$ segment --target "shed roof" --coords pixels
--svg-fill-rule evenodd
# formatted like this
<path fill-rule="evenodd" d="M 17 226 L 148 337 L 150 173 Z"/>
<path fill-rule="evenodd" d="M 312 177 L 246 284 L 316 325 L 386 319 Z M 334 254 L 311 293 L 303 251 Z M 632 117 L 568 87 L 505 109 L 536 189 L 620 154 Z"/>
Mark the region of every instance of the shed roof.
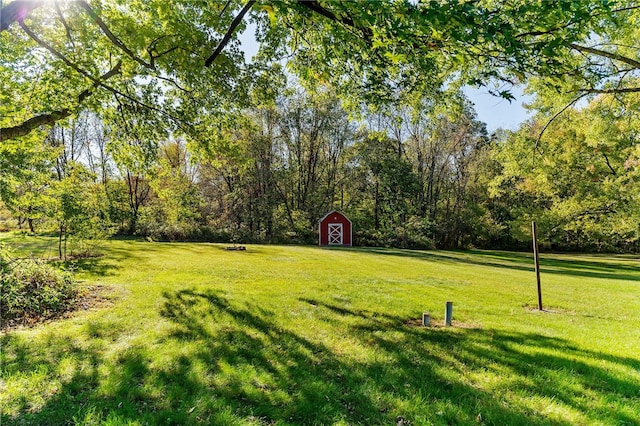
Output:
<path fill-rule="evenodd" d="M 332 210 L 320 219 L 319 222 L 323 222 L 326 218 L 333 214 L 338 214 L 345 218 L 350 224 L 352 223 L 350 219 L 344 214 L 336 210 Z"/>

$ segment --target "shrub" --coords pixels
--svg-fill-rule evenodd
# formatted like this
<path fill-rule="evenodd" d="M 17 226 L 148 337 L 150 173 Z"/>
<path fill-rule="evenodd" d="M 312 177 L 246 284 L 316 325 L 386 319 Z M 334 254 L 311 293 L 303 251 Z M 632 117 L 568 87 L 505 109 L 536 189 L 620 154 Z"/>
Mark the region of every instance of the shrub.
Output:
<path fill-rule="evenodd" d="M 56 269 L 40 260 L 32 259 L 13 259 L 6 250 L 0 248 L 0 315 L 3 325 L 8 321 L 24 322 L 28 320 L 50 318 L 68 310 L 72 306 L 77 294 L 76 286 L 70 274 Z"/>
<path fill-rule="evenodd" d="M 419 230 L 415 229 L 411 221 L 408 221 L 406 226 L 402 227 L 399 226 L 392 229 L 369 230 L 359 231 L 355 232 L 354 239 L 354 245 L 369 247 L 389 247 L 405 249 L 433 249 L 435 246 L 432 239 Z"/>

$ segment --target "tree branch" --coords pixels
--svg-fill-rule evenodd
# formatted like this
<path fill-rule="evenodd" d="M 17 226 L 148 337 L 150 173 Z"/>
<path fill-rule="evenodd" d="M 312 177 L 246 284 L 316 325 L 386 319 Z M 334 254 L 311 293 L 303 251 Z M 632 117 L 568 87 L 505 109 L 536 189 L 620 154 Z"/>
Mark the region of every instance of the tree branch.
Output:
<path fill-rule="evenodd" d="M 71 31 L 71 29 L 63 15 L 58 2 L 55 2 L 55 8 L 59 18 L 66 31 L 67 38 L 71 44 L 75 47 L 72 36 Z"/>
<path fill-rule="evenodd" d="M 615 177 L 616 175 L 617 177 L 617 173 L 616 171 L 612 166 L 606 153 L 602 152 L 603 157 L 604 155 L 605 162 L 609 169 Z"/>
<path fill-rule="evenodd" d="M 630 87 L 626 88 L 622 88 L 602 89 L 586 89 L 580 90 L 585 94 L 608 94 L 631 93 L 640 93 L 640 87 Z"/>
<path fill-rule="evenodd" d="M 128 55 L 132 59 L 146 68 L 153 68 L 152 64 L 147 62 L 140 58 L 123 43 L 118 37 L 114 35 L 106 24 L 86 1 L 82 0 L 76 0 L 76 4 L 86 11 L 110 41 Z"/>
<path fill-rule="evenodd" d="M 597 56 L 605 57 L 610 59 L 628 64 L 637 69 L 640 69 L 640 62 L 628 57 L 615 53 L 589 47 L 579 45 L 574 43 L 570 43 L 569 46 L 578 51 L 584 53 L 589 53 L 593 54 Z"/>
<path fill-rule="evenodd" d="M 617 9 L 612 10 L 612 12 L 617 13 L 631 10 L 640 9 L 640 5 L 633 5 L 631 6 L 625 7 Z"/>
<path fill-rule="evenodd" d="M 41 126 L 52 125 L 58 121 L 69 117 L 73 112 L 73 110 L 66 108 L 61 110 L 50 112 L 52 113 L 43 114 L 33 117 L 16 126 L 4 128 L 0 128 L 0 142 L 27 135 L 32 131 Z M 99 77 L 99 81 L 104 81 L 120 73 L 122 63 L 119 61 L 113 68 L 106 73 Z M 93 92 L 99 85 L 94 83 L 92 87 L 81 92 L 77 98 L 77 103 L 79 107 Z"/>
<path fill-rule="evenodd" d="M 47 50 L 51 53 L 56 57 L 64 62 L 67 66 L 71 68 L 78 73 L 95 83 L 93 84 L 101 85 L 99 79 L 93 76 L 88 72 L 81 68 L 71 61 L 65 56 L 43 40 L 38 37 L 24 22 L 20 21 L 19 20 L 19 24 L 25 33 L 35 41 L 39 45 Z"/>
<path fill-rule="evenodd" d="M 550 119 L 545 125 L 541 131 L 536 141 L 535 145 L 535 149 L 540 152 L 539 148 L 539 144 L 543 135 L 547 129 L 555 119 L 559 117 L 565 111 L 576 103 L 586 95 L 586 93 L 584 93 L 575 98 L 565 106 Z"/>
<path fill-rule="evenodd" d="M 120 96 L 143 108 L 155 111 L 173 120 L 177 123 L 181 123 L 181 120 L 165 111 L 159 108 L 144 103 L 132 96 L 122 92 L 106 84 L 98 78 L 94 77 L 88 72 L 76 65 L 50 45 L 43 41 L 24 24 L 24 22 L 19 22 L 22 29 L 35 41 L 41 46 L 50 52 L 55 56 L 61 60 L 68 66 L 80 74 L 93 82 L 97 86 L 101 87 L 115 95 Z"/>
<path fill-rule="evenodd" d="M 32 131 L 42 126 L 53 125 L 58 121 L 68 117 L 72 114 L 72 110 L 68 109 L 63 109 L 58 111 L 54 111 L 50 113 L 39 115 L 31 118 L 16 126 L 3 128 L 0 128 L 0 142 L 27 135 Z"/>
<path fill-rule="evenodd" d="M 0 32 L 7 30 L 11 24 L 17 21 L 19 22 L 23 20 L 30 12 L 44 4 L 45 0 L 16 0 L 1 8 L 0 13 Z"/>
<path fill-rule="evenodd" d="M 241 11 L 236 16 L 232 22 L 224 36 L 210 57 L 205 60 L 205 66 L 209 67 L 221 53 L 226 46 L 229 42 L 235 31 L 237 27 L 242 21 L 245 15 L 252 7 L 256 0 L 249 0 L 245 5 Z"/>
<path fill-rule="evenodd" d="M 355 26 L 354 21 L 349 18 L 340 19 L 332 12 L 320 5 L 317 0 L 298 0 L 298 4 L 299 4 L 333 21 L 340 22 L 346 25 L 353 27 Z"/>
<path fill-rule="evenodd" d="M 0 14 L 1 18 L 0 23 L 0 32 L 8 29 L 11 24 L 15 22 L 22 22 L 27 15 L 35 9 L 43 5 L 46 0 L 16 0 L 1 9 Z M 75 3 L 85 10 L 104 34 L 113 44 L 124 52 L 129 57 L 146 68 L 154 68 L 153 64 L 144 60 L 138 56 L 121 41 L 118 37 L 114 35 L 106 24 L 89 4 L 83 0 L 75 0 Z M 70 32 L 69 28 L 61 14 L 58 4 L 56 2 L 56 8 L 70 39 Z"/>
<path fill-rule="evenodd" d="M 351 28 L 356 29 L 362 32 L 361 36 L 368 42 L 370 42 L 373 35 L 371 29 L 358 26 L 350 17 L 341 18 L 336 15 L 331 11 L 322 6 L 317 0 L 298 0 L 298 4 L 333 21 L 340 23 L 346 26 Z"/>

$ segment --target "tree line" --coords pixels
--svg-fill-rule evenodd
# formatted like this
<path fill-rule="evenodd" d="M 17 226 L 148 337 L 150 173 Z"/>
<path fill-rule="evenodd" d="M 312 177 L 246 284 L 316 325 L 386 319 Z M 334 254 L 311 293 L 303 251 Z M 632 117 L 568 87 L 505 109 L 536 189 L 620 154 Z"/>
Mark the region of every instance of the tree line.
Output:
<path fill-rule="evenodd" d="M 202 239 L 279 242 L 312 242 L 316 220 L 333 207 L 353 217 L 359 244 L 410 247 L 521 247 L 527 243 L 529 220 L 538 219 L 543 243 L 560 250 L 638 250 L 638 144 L 640 7 L 634 0 L 561 2 L 483 1 L 356 2 L 303 0 L 203 2 L 199 0 L 120 0 L 57 2 L 10 0 L 0 8 L 0 190 L 5 206 L 21 228 L 55 230 L 62 258 L 67 242 L 117 234 L 147 236 L 160 239 Z M 459 90 L 466 85 L 483 87 L 500 98 L 513 99 L 510 88 L 521 83 L 534 98 L 535 117 L 516 131 L 488 135 Z M 251 22 L 259 48 L 251 62 L 245 59 L 237 36 Z M 299 79 L 287 86 L 290 74 Z"/>
<path fill-rule="evenodd" d="M 5 143 L 0 148 L 0 194 L 17 227 L 36 232 L 55 232 L 59 239 L 59 255 L 64 258 L 68 240 L 77 254 L 90 249 L 91 241 L 113 235 L 133 235 L 160 240 L 193 240 L 308 244 L 317 241 L 317 221 L 332 209 L 341 210 L 353 220 L 355 245 L 413 248 L 526 248 L 530 243 L 530 220 L 539 221 L 542 244 L 555 250 L 637 251 L 640 228 L 637 184 L 639 159 L 637 121 L 612 120 L 604 96 L 579 109 L 573 109 L 549 125 L 542 138 L 538 139 L 547 118 L 542 112 L 515 131 L 500 130 L 490 136 L 468 100 L 460 94 L 444 103 L 417 96 L 367 112 L 354 120 L 331 89 L 310 92 L 292 84 L 271 99 L 242 110 L 230 125 L 216 132 L 215 150 L 177 138 L 157 138 L 154 132 L 134 121 L 121 119 L 111 121 L 87 111 L 42 135 Z"/>

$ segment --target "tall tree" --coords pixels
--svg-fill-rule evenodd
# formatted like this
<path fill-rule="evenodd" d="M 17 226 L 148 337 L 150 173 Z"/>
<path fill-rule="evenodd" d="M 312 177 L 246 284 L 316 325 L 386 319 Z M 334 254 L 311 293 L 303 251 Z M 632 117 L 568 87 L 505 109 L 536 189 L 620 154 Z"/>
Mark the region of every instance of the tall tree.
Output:
<path fill-rule="evenodd" d="M 136 231 L 143 234 L 170 240 L 182 240 L 197 237 L 201 228 L 201 213 L 200 208 L 202 201 L 196 182 L 198 171 L 198 165 L 192 162 L 184 142 L 171 140 L 164 143 L 160 146 L 158 160 L 150 174 L 149 187 L 151 193 L 145 203 L 140 209 L 140 222 Z"/>
<path fill-rule="evenodd" d="M 352 143 L 353 127 L 334 92 L 325 90 L 316 94 L 300 93 L 281 99 L 279 105 L 282 111 L 282 117 L 279 129 L 282 142 L 282 152 L 284 159 L 284 165 L 287 169 L 287 181 L 280 185 L 280 194 L 289 211 L 299 211 L 312 224 L 321 218 L 337 201 L 337 190 L 339 182 L 338 172 L 340 167 L 340 157 L 345 147 Z M 288 196 L 282 190 L 290 188 Z"/>
<path fill-rule="evenodd" d="M 625 250 L 637 248 L 639 236 L 638 193 L 639 163 L 638 141 L 640 136 L 637 96 L 626 95 L 626 108 L 611 108 L 618 103 L 607 94 L 599 97 L 580 110 L 570 109 L 547 126 L 549 115 L 541 113 L 506 140 L 498 157 L 504 166 L 504 171 L 494 183 L 497 195 L 514 197 L 511 203 L 513 234 L 520 239 L 526 239 L 528 234 L 524 229 L 528 221 L 535 219 L 540 222 L 541 235 L 547 243 L 559 248 L 579 250 L 587 249 L 600 250 L 620 249 Z M 541 129 L 546 126 L 546 131 L 540 139 Z"/>
<path fill-rule="evenodd" d="M 356 146 L 357 157 L 364 181 L 363 192 L 370 195 L 362 200 L 371 206 L 371 212 L 374 230 L 379 230 L 383 228 L 392 232 L 407 221 L 408 217 L 414 214 L 415 200 L 418 189 L 418 182 L 411 165 L 402 155 L 398 155 L 398 142 L 389 138 L 383 133 L 368 133 Z"/>
<path fill-rule="evenodd" d="M 51 201 L 48 192 L 54 172 L 53 166 L 56 162 L 59 151 L 43 141 L 45 136 L 39 132 L 19 141 L 10 141 L 0 145 L 0 197 L 8 208 L 21 224 L 26 221 L 31 232 L 36 232 L 36 223 L 46 217 L 47 207 Z"/>

